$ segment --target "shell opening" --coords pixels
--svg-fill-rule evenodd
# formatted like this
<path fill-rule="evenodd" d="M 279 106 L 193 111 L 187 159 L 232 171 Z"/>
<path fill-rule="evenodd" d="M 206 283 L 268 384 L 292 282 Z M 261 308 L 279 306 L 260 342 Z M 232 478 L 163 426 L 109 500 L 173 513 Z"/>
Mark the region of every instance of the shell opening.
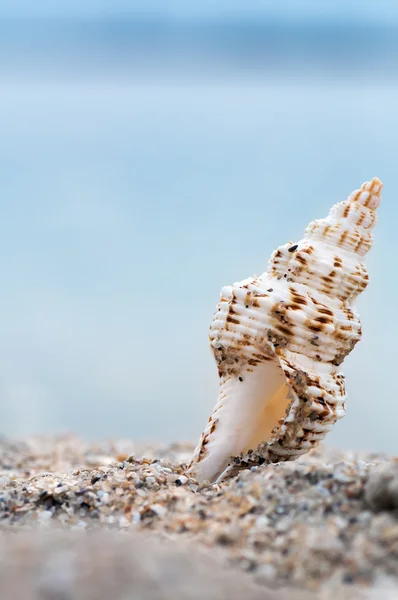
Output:
<path fill-rule="evenodd" d="M 215 431 L 208 436 L 205 453 L 198 463 L 193 467 L 198 479 L 202 481 L 206 480 L 213 481 L 222 473 L 229 463 L 231 458 L 251 449 L 255 450 L 260 443 L 269 441 L 273 436 L 274 428 L 279 426 L 284 419 L 290 402 L 288 398 L 289 389 L 282 369 L 276 358 L 259 364 L 251 371 L 243 369 L 240 376 L 229 377 L 221 384 L 218 407 L 213 416 L 217 419 Z"/>
<path fill-rule="evenodd" d="M 258 377 L 264 380 L 261 397 L 261 411 L 257 419 L 257 424 L 250 439 L 243 448 L 243 452 L 256 448 L 259 444 L 269 442 L 273 435 L 273 430 L 282 424 L 289 406 L 290 402 L 288 397 L 289 389 L 281 367 L 275 362 L 268 362 L 261 366 L 260 365 Z"/>

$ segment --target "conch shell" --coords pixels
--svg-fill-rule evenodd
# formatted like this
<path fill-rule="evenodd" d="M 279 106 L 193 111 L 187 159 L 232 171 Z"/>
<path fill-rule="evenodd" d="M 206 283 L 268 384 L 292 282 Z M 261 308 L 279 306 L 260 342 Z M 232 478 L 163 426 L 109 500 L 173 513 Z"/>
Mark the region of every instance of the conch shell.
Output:
<path fill-rule="evenodd" d="M 209 336 L 220 379 L 219 398 L 188 467 L 188 472 L 200 481 L 220 481 L 236 473 L 240 469 L 268 462 L 277 462 L 295 459 L 318 444 L 336 421 L 345 415 L 345 383 L 339 367 L 361 337 L 361 324 L 352 304 L 356 297 L 366 288 L 369 278 L 362 259 L 372 245 L 371 230 L 375 224 L 382 186 L 380 179 L 374 178 L 352 193 L 347 200 L 333 206 L 327 218 L 310 222 L 302 240 L 297 243 L 290 242 L 278 248 L 272 255 L 267 271 L 261 276 L 247 279 L 224 288 L 210 330 Z"/>

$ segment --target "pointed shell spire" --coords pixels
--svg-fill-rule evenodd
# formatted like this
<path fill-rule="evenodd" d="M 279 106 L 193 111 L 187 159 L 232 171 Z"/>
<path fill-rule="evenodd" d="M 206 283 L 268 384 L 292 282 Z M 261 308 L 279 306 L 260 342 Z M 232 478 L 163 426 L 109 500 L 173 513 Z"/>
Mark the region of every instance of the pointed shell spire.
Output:
<path fill-rule="evenodd" d="M 345 414 L 345 383 L 339 366 L 361 337 L 360 321 L 351 303 L 368 285 L 368 276 L 362 258 L 372 245 L 371 231 L 376 222 L 376 210 L 379 204 L 382 185 L 379 179 L 375 178 L 352 193 L 347 200 L 333 206 L 327 218 L 310 222 L 302 240 L 295 244 L 290 242 L 278 248 L 272 255 L 268 269 L 263 275 L 224 287 L 210 330 L 210 340 L 220 379 L 219 398 L 188 467 L 189 472 L 199 480 L 219 481 L 248 466 L 294 459 L 316 446 L 335 422 Z"/>

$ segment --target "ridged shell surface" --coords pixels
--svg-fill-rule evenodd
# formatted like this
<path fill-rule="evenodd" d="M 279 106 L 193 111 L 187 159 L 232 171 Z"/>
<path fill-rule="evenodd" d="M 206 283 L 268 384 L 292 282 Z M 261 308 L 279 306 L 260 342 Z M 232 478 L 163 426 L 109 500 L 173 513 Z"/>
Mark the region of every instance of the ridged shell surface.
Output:
<path fill-rule="evenodd" d="M 200 481 L 220 481 L 249 466 L 295 459 L 319 443 L 337 420 L 345 414 L 345 382 L 339 366 L 361 337 L 361 325 L 352 303 L 367 286 L 369 278 L 362 259 L 372 244 L 371 230 L 375 223 L 382 185 L 379 179 L 375 178 L 352 193 L 347 200 L 333 206 L 327 218 L 311 222 L 302 240 L 297 243 L 290 242 L 278 248 L 271 257 L 268 269 L 263 275 L 224 287 L 210 330 L 211 347 L 217 364 L 220 381 L 219 398 L 188 467 L 189 472 Z"/>

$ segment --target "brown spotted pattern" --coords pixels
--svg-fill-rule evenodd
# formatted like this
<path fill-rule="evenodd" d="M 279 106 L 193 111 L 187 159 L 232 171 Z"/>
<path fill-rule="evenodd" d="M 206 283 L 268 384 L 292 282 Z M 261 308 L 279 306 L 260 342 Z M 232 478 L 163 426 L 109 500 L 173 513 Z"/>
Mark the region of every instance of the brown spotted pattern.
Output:
<path fill-rule="evenodd" d="M 372 244 L 371 230 L 376 222 L 375 210 L 380 202 L 381 181 L 375 178 L 358 189 L 345 201 L 333 207 L 328 218 L 312 222 L 307 228 L 304 239 L 296 244 L 290 242 L 279 248 L 272 255 L 267 272 L 262 276 L 224 288 L 210 330 L 210 340 L 220 379 L 220 396 L 188 468 L 201 479 L 201 463 L 214 452 L 212 444 L 219 443 L 219 426 L 224 418 L 230 402 L 228 383 L 235 379 L 245 385 L 246 377 L 266 362 L 274 364 L 284 375 L 288 391 L 285 414 L 274 422 L 270 437 L 257 447 L 230 458 L 228 467 L 219 473 L 219 479 L 223 479 L 250 465 L 294 459 L 318 444 L 339 417 L 345 413 L 345 384 L 339 366 L 361 338 L 361 324 L 351 302 L 367 287 L 369 278 L 362 258 Z"/>

